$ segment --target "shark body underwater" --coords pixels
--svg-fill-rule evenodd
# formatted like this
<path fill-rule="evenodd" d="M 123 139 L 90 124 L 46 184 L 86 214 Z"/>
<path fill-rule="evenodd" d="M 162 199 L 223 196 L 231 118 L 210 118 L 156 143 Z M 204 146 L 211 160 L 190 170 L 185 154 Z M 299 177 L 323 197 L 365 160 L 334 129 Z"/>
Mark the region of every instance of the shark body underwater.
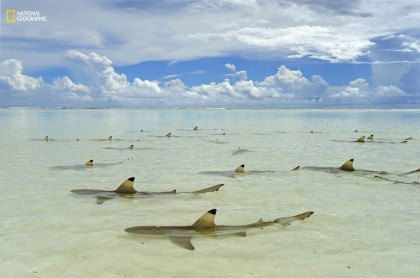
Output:
<path fill-rule="evenodd" d="M 72 165 L 58 166 L 54 166 L 50 167 L 50 169 L 57 170 L 87 170 L 95 168 L 99 168 L 113 166 L 119 164 L 123 163 L 122 162 L 110 163 L 93 163 L 93 160 L 89 160 L 84 164 Z"/>
<path fill-rule="evenodd" d="M 199 172 L 199 174 L 214 175 L 227 177 L 234 178 L 239 175 L 243 175 L 245 174 L 247 175 L 260 174 L 275 173 L 275 171 L 269 170 L 257 170 L 245 171 L 245 165 L 243 164 L 239 166 L 233 171 L 207 171 Z"/>
<path fill-rule="evenodd" d="M 115 197 L 132 197 L 140 195 L 149 195 L 172 194 L 178 194 L 185 193 L 200 194 L 217 191 L 223 186 L 223 184 L 219 184 L 199 190 L 195 191 L 187 192 L 178 192 L 174 190 L 162 192 L 157 192 L 137 191 L 134 187 L 134 183 L 135 177 L 131 177 L 124 181 L 117 189 L 113 190 L 84 189 L 75 189 L 70 192 L 81 195 L 89 195 L 97 197 L 97 204 L 103 204 L 107 200 L 113 199 Z"/>
<path fill-rule="evenodd" d="M 296 220 L 304 220 L 314 213 L 311 211 L 305 212 L 294 216 L 278 218 L 271 221 L 264 221 L 261 219 L 254 223 L 242 225 L 216 225 L 214 221 L 217 210 L 213 209 L 205 213 L 193 224 L 189 226 L 137 226 L 126 228 L 125 232 L 134 234 L 138 234 L 147 237 L 167 238 L 176 245 L 189 250 L 193 250 L 195 249 L 191 242 L 192 237 L 215 236 L 220 236 L 235 235 L 245 237 L 246 233 L 249 229 L 261 228 L 276 224 L 280 224 L 285 226 Z"/>
<path fill-rule="evenodd" d="M 308 166 L 302 167 L 298 166 L 291 170 L 296 171 L 301 169 L 306 170 L 304 169 L 315 171 L 319 171 L 336 174 L 340 173 L 353 172 L 359 176 L 366 176 L 370 177 L 379 178 L 383 180 L 391 181 L 396 183 L 413 184 L 419 184 L 417 181 L 411 182 L 400 181 L 388 178 L 381 177 L 384 175 L 392 175 L 401 177 L 410 175 L 415 173 L 419 173 L 420 169 L 416 169 L 416 170 L 400 174 L 397 174 L 384 171 L 361 170 L 357 169 L 357 171 L 353 166 L 354 159 L 350 159 L 344 163 L 341 167 L 328 167 Z"/>
<path fill-rule="evenodd" d="M 367 136 L 362 136 L 360 137 L 356 140 L 349 141 L 345 140 L 331 140 L 334 142 L 341 142 L 360 143 L 387 143 L 391 144 L 402 143 L 407 143 L 408 141 L 414 139 L 412 138 L 405 138 L 397 142 L 396 141 L 392 141 L 388 139 L 383 139 L 382 141 L 374 140 L 374 136 L 373 134 L 366 137 Z"/>

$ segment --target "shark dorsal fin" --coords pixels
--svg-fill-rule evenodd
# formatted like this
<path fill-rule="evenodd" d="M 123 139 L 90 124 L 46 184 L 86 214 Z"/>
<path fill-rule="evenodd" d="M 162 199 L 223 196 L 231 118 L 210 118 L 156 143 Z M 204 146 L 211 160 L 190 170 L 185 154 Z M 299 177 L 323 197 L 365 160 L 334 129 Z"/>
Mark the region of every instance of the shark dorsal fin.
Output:
<path fill-rule="evenodd" d="M 201 216 L 192 226 L 192 228 L 197 229 L 211 229 L 216 227 L 215 222 L 214 224 L 215 215 L 217 211 L 216 209 L 211 209 L 213 210 L 210 210 Z"/>
<path fill-rule="evenodd" d="M 90 160 L 86 162 L 85 165 L 88 166 L 93 166 L 93 160 Z"/>
<path fill-rule="evenodd" d="M 239 166 L 235 169 L 235 172 L 240 173 L 244 173 L 245 171 L 244 167 L 246 166 L 243 164 Z"/>
<path fill-rule="evenodd" d="M 260 219 L 255 223 L 258 224 L 262 224 L 263 222 L 262 218 Z"/>
<path fill-rule="evenodd" d="M 123 182 L 115 191 L 117 193 L 129 193 L 133 194 L 138 192 L 134 189 L 134 183 L 135 177 L 131 177 Z"/>
<path fill-rule="evenodd" d="M 357 142 L 365 142 L 365 136 L 362 136 L 355 141 Z"/>
<path fill-rule="evenodd" d="M 295 171 L 299 170 L 300 166 L 296 166 L 296 167 L 291 170 L 291 171 Z"/>
<path fill-rule="evenodd" d="M 351 159 L 347 161 L 340 167 L 341 170 L 350 171 L 355 171 L 355 169 L 353 167 L 353 161 L 355 160 Z"/>

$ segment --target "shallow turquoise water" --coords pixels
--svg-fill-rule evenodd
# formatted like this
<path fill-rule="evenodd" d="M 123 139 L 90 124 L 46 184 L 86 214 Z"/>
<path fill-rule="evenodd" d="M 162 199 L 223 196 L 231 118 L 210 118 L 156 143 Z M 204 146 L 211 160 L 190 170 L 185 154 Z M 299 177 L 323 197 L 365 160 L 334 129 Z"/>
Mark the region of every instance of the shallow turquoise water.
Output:
<path fill-rule="evenodd" d="M 126 110 L 122 109 L 94 110 L 24 109 L 0 109 L 0 161 L 2 165 L 0 179 L 2 198 L 0 205 L 0 277 L 90 277 L 96 275 L 104 277 L 196 277 L 280 277 L 414 277 L 420 273 L 420 241 L 417 234 L 420 229 L 420 185 L 408 184 L 419 181 L 419 174 L 404 176 L 397 175 L 420 167 L 420 110 Z M 217 207 L 216 224 L 242 224 L 288 216 L 311 210 L 316 213 L 308 219 L 286 227 L 274 226 L 261 230 L 251 230 L 246 237 L 193 238 L 195 251 L 184 250 L 165 239 L 146 238 L 124 233 L 124 228 L 137 225 L 190 225 L 206 211 Z M 201 195 L 186 194 L 112 199 L 98 206 L 94 197 L 74 195 L 69 191 L 77 188 L 114 189 L 124 180 L 136 176 L 135 187 L 140 191 L 191 191 L 221 183 L 226 184 L 218 192 Z M 391 172 L 388 178 L 408 183 L 395 183 L 355 172 L 334 174 L 310 170 L 288 171 L 298 165 L 337 167 L 350 158 L 355 158 L 354 168 Z M 229 171 L 244 163 L 247 172 L 268 171 L 260 173 L 231 176 L 201 174 L 204 171 Z M 91 158 L 95 164 L 111 164 L 105 167 L 67 169 L 66 166 L 82 165 Z M 353 143 L 359 136 L 374 134 L 374 142 Z M 107 139 L 112 134 L 114 141 L 91 139 Z M 400 143 L 403 138 L 411 138 L 407 143 Z M 239 148 L 248 151 L 235 154 Z M 164 137 L 170 131 L 174 137 Z M 48 134 L 50 141 L 42 140 Z M 135 149 L 127 150 L 132 143 Z"/>

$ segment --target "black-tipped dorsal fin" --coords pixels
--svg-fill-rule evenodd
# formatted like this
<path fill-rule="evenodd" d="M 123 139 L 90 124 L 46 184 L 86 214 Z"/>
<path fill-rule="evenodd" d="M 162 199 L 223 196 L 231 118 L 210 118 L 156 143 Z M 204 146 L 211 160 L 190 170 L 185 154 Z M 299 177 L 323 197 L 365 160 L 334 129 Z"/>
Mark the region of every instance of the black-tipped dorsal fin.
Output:
<path fill-rule="evenodd" d="M 353 161 L 355 160 L 351 159 L 347 161 L 340 167 L 341 170 L 350 171 L 355 171 L 355 169 L 353 167 Z"/>
<path fill-rule="evenodd" d="M 212 209 L 202 215 L 192 226 L 192 228 L 197 229 L 211 229 L 216 227 L 214 226 L 216 226 L 214 221 L 217 210 L 216 209 Z"/>
<path fill-rule="evenodd" d="M 131 193 L 133 194 L 138 192 L 134 189 L 134 183 L 135 177 L 131 177 L 123 182 L 115 191 L 117 193 Z"/>
<path fill-rule="evenodd" d="M 291 171 L 295 171 L 299 170 L 300 166 L 296 166 L 296 167 L 291 170 Z"/>
<path fill-rule="evenodd" d="M 246 166 L 243 164 L 239 166 L 235 169 L 235 172 L 240 173 L 244 173 L 245 171 L 244 167 Z"/>

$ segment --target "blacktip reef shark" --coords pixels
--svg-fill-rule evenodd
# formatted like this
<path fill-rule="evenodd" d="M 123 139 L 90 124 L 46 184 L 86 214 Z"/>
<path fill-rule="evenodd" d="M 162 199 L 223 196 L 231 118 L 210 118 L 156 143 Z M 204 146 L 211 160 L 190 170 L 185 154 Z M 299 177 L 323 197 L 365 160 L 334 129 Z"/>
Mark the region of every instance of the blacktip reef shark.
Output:
<path fill-rule="evenodd" d="M 171 138 L 176 137 L 180 137 L 182 136 L 173 135 L 172 132 L 170 132 L 166 134 L 162 136 L 163 135 L 148 135 L 148 137 L 163 138 Z"/>
<path fill-rule="evenodd" d="M 244 149 L 240 147 L 238 149 L 232 152 L 232 155 L 237 155 L 249 152 L 253 152 L 247 149 Z"/>
<path fill-rule="evenodd" d="M 261 219 L 254 223 L 242 225 L 216 225 L 214 221 L 217 210 L 216 209 L 212 209 L 205 213 L 193 224 L 189 226 L 137 226 L 126 228 L 124 232 L 135 234 L 137 234 L 148 237 L 167 238 L 176 245 L 189 250 L 193 250 L 195 249 L 191 241 L 192 237 L 215 236 L 223 236 L 234 235 L 246 237 L 246 232 L 250 229 L 263 228 L 271 225 L 278 224 L 285 226 L 296 220 L 304 220 L 314 213 L 311 211 L 305 212 L 294 216 L 278 218 L 271 221 L 264 221 Z"/>
<path fill-rule="evenodd" d="M 153 148 L 141 147 L 137 147 L 135 148 L 133 144 L 126 147 L 105 147 L 102 149 L 111 150 L 124 151 L 131 150 L 129 151 L 138 150 L 150 150 Z"/>
<path fill-rule="evenodd" d="M 292 171 L 296 171 L 300 169 L 305 169 L 317 171 L 321 171 L 329 173 L 333 173 L 350 172 L 356 172 L 354 173 L 365 175 L 374 174 L 374 177 L 378 178 L 382 178 L 384 180 L 388 180 L 393 181 L 399 183 L 399 182 L 378 176 L 379 175 L 391 175 L 404 176 L 420 172 L 420 169 L 400 174 L 388 173 L 390 172 L 383 171 L 361 170 L 356 170 L 353 166 L 354 159 L 349 159 L 351 160 L 348 160 L 339 167 L 327 167 L 307 166 L 303 167 L 297 166 L 293 169 L 292 170 Z M 416 182 L 414 182 L 414 184 L 419 184 Z M 405 182 L 401 182 L 402 183 L 407 183 Z"/>
<path fill-rule="evenodd" d="M 374 135 L 372 134 L 368 136 L 362 136 L 358 138 L 359 139 L 353 141 L 339 140 L 331 140 L 334 142 L 349 142 L 364 143 L 368 142 L 369 143 L 387 143 L 391 144 L 402 143 L 406 143 L 410 140 L 412 140 L 412 138 L 407 138 L 403 139 L 399 142 L 391 141 L 385 140 L 387 139 L 382 139 L 382 141 L 374 140 Z"/>
<path fill-rule="evenodd" d="M 90 140 L 97 141 L 110 141 L 108 142 L 117 141 L 122 141 L 122 139 L 116 139 L 112 137 L 114 136 L 109 136 L 108 138 L 104 139 L 92 139 Z"/>
<path fill-rule="evenodd" d="M 214 175 L 218 175 L 227 177 L 234 178 L 239 175 L 247 174 L 259 174 L 270 173 L 274 173 L 274 171 L 268 170 L 257 170 L 245 171 L 245 164 L 243 164 L 239 166 L 233 171 L 208 171 L 198 172 L 201 174 Z"/>
<path fill-rule="evenodd" d="M 47 142 L 52 141 L 57 141 L 54 139 L 48 137 L 50 136 L 46 136 L 42 139 L 30 139 L 33 141 L 43 141 Z"/>
<path fill-rule="evenodd" d="M 50 167 L 51 169 L 60 170 L 84 170 L 101 167 L 107 167 L 115 165 L 122 163 L 123 162 L 109 163 L 93 163 L 93 160 L 90 160 L 85 163 L 86 164 L 81 165 L 77 165 L 59 166 L 54 166 Z"/>
<path fill-rule="evenodd" d="M 97 197 L 97 204 L 103 204 L 107 200 L 109 200 L 115 197 L 133 197 L 136 195 L 150 195 L 173 194 L 180 194 L 185 193 L 200 194 L 217 191 L 225 184 L 219 184 L 199 190 L 195 191 L 187 192 L 178 192 L 174 190 L 162 192 L 155 192 L 137 191 L 134 187 L 134 183 L 135 177 L 131 177 L 124 181 L 117 189 L 113 190 L 84 189 L 75 189 L 70 192 L 83 195 L 92 195 Z"/>

